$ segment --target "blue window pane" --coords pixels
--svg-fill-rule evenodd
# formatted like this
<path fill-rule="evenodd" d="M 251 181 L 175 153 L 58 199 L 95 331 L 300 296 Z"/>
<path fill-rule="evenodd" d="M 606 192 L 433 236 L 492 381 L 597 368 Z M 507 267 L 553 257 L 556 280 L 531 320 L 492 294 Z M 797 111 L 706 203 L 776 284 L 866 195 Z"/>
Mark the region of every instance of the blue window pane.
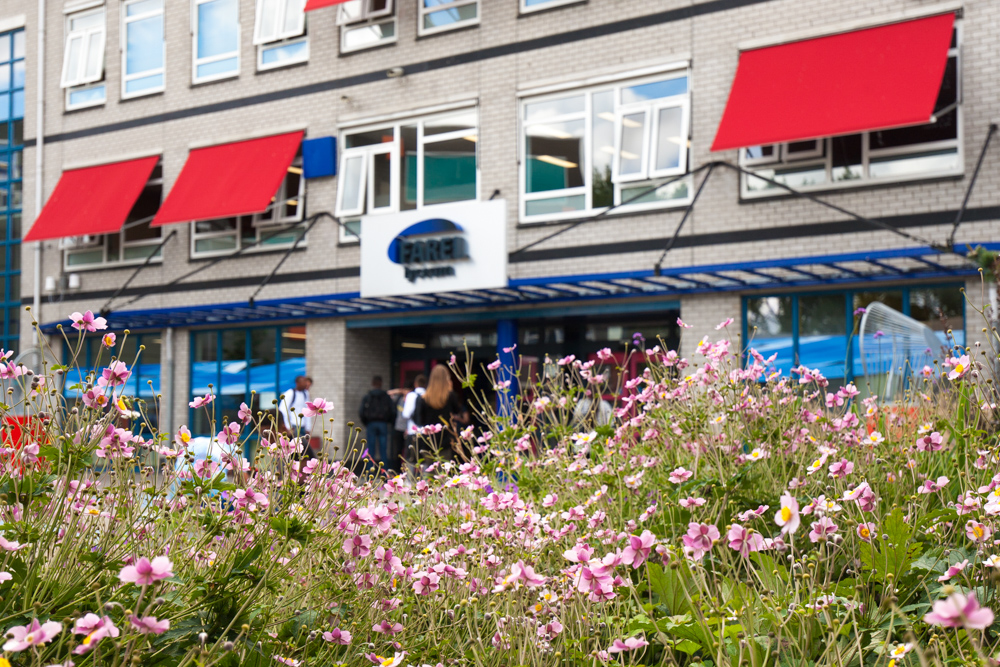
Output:
<path fill-rule="evenodd" d="M 658 81 L 629 87 L 622 89 L 622 103 L 627 104 L 683 94 L 687 92 L 687 76 L 673 79 Z"/>
<path fill-rule="evenodd" d="M 0 62 L 8 62 L 11 58 L 11 50 L 12 42 L 10 34 L 3 35 L 0 35 Z"/>
<path fill-rule="evenodd" d="M 16 32 L 13 37 L 13 57 L 16 59 L 23 59 L 25 56 L 25 34 L 23 30 L 22 31 Z"/>
<path fill-rule="evenodd" d="M 0 94 L 0 122 L 2 122 L 10 119 L 10 94 Z"/>
<path fill-rule="evenodd" d="M 197 66 L 197 79 L 221 75 L 228 73 L 235 72 L 238 67 L 238 59 L 234 57 L 203 65 Z"/>
<path fill-rule="evenodd" d="M 69 105 L 73 107 L 85 105 L 103 103 L 106 99 L 106 90 L 103 84 L 102 85 L 75 91 L 69 92 Z"/>
<path fill-rule="evenodd" d="M 21 91 L 13 92 L 12 101 L 12 106 L 11 117 L 16 119 L 17 118 L 24 118 L 24 108 L 25 94 L 23 90 Z"/>
<path fill-rule="evenodd" d="M 799 297 L 799 363 L 809 368 L 819 370 L 827 379 L 843 378 L 845 374 L 847 337 L 846 332 L 846 300 L 843 294 L 807 296 Z"/>
<path fill-rule="evenodd" d="M 792 327 L 792 297 L 764 297 L 747 299 L 747 325 L 748 345 L 766 358 L 777 355 L 772 364 L 786 376 L 794 365 Z"/>
<path fill-rule="evenodd" d="M 198 31 L 197 42 L 198 58 L 206 58 L 236 51 L 238 46 L 238 8 L 236 0 L 212 0 L 198 6 Z"/>
<path fill-rule="evenodd" d="M 126 93 L 134 93 L 146 90 L 159 88 L 163 87 L 163 74 L 157 74 L 151 76 L 135 79 L 127 82 L 125 87 Z"/>
<path fill-rule="evenodd" d="M 450 25 L 464 21 L 476 19 L 477 13 L 477 4 L 470 4 L 455 8 L 439 10 L 429 13 L 424 16 L 424 28 L 428 29 L 441 27 Z M 430 8 L 441 4 L 446 1 L 450 3 L 450 0 L 424 0 L 424 6 Z"/>
<path fill-rule="evenodd" d="M 287 62 L 290 63 L 300 61 L 307 57 L 308 49 L 308 43 L 304 41 L 265 48 L 262 51 L 262 64 L 267 65 L 276 65 Z"/>
<path fill-rule="evenodd" d="M 163 9 L 163 0 L 144 0 L 139 2 L 135 2 L 127 6 L 127 17 L 138 16 L 143 14 L 161 10 Z"/>
<path fill-rule="evenodd" d="M 162 14 L 145 19 L 138 20 L 128 24 L 126 44 L 127 53 L 126 60 L 126 74 L 135 74 L 151 70 L 163 68 L 163 19 Z"/>
<path fill-rule="evenodd" d="M 11 65 L 7 64 L 0 65 L 0 91 L 8 91 L 11 86 Z M 23 64 L 23 62 L 19 64 Z"/>
<path fill-rule="evenodd" d="M 13 63 L 13 88 L 23 88 L 25 85 L 25 62 L 23 60 Z"/>

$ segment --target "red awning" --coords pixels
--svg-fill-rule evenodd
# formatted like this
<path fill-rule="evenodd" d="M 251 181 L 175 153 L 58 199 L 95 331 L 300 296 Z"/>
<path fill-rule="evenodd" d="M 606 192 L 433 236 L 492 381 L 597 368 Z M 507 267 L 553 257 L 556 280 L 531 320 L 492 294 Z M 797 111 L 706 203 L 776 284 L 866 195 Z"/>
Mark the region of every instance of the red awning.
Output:
<path fill-rule="evenodd" d="M 854 133 L 930 122 L 946 67 L 955 14 L 946 14 L 741 52 L 737 71 L 712 151 Z"/>
<path fill-rule="evenodd" d="M 97 235 L 117 232 L 122 228 L 130 211 L 141 193 L 160 157 L 152 156 L 142 158 L 64 171 L 50 197 L 23 240 L 26 242 L 85 235 Z"/>
<path fill-rule="evenodd" d="M 321 8 L 345 3 L 349 0 L 308 0 L 303 11 L 309 11 Z"/>
<path fill-rule="evenodd" d="M 198 220 L 205 220 L 261 213 L 269 206 L 296 154 L 305 132 L 298 131 L 289 133 L 192 150 L 181 172 L 153 222 L 154 226 Z"/>

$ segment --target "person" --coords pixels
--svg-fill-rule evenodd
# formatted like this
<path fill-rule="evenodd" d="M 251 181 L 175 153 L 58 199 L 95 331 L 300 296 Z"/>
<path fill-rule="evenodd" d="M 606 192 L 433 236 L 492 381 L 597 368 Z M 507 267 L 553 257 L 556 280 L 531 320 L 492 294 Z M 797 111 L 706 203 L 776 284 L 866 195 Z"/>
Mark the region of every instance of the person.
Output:
<path fill-rule="evenodd" d="M 417 399 L 414 412 L 414 421 L 418 428 L 440 423 L 443 427 L 438 436 L 423 436 L 432 438 L 439 456 L 446 460 L 454 460 L 458 454 L 457 429 L 468 422 L 468 415 L 457 394 L 453 391 L 450 373 L 446 365 L 437 365 L 432 371 L 425 393 Z M 426 451 L 418 451 L 422 456 Z"/>
<path fill-rule="evenodd" d="M 386 464 L 387 469 L 394 471 L 400 470 L 397 466 L 404 450 L 407 425 L 408 420 L 403 414 L 407 394 L 413 391 L 411 386 L 389 390 L 389 395 L 393 399 L 395 411 L 395 418 L 389 444 L 389 453 L 390 463 Z"/>
<path fill-rule="evenodd" d="M 281 422 L 278 427 L 291 438 L 301 438 L 302 453 L 309 453 L 309 437 L 312 431 L 313 418 L 301 414 L 310 398 L 309 389 L 312 383 L 311 377 L 303 376 L 296 376 L 293 387 L 282 394 L 279 401 L 278 410 Z"/>
<path fill-rule="evenodd" d="M 578 427 L 584 425 L 585 421 L 590 417 L 593 426 L 604 426 L 610 424 L 613 418 L 613 409 L 609 402 L 599 395 L 595 397 L 597 398 L 596 406 L 592 390 L 587 390 L 584 396 L 579 399 L 573 411 L 572 420 L 573 425 Z"/>
<path fill-rule="evenodd" d="M 366 428 L 368 449 L 370 454 L 385 467 L 389 466 L 388 439 L 389 424 L 395 420 L 395 408 L 391 397 L 382 387 L 382 377 L 377 375 L 372 378 L 372 387 L 362 400 L 359 410 L 359 416 L 362 423 Z"/>
<path fill-rule="evenodd" d="M 427 379 L 425 375 L 419 373 L 414 379 L 414 389 L 407 394 L 404 400 L 402 416 L 406 421 L 404 440 L 404 458 L 411 467 L 415 465 L 417 460 L 415 441 L 417 429 L 414 417 L 417 399 L 425 393 L 427 384 Z"/>

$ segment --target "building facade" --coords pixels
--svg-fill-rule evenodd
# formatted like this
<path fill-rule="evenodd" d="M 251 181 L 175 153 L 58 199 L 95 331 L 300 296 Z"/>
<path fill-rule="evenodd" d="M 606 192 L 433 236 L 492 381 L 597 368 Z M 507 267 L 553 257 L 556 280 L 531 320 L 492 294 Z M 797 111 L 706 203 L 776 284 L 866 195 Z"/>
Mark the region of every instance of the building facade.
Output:
<path fill-rule="evenodd" d="M 840 382 L 860 373 L 850 337 L 856 307 L 881 300 L 965 344 L 985 325 L 975 312 L 984 291 L 966 249 L 1000 242 L 1000 146 L 981 152 L 999 116 L 1000 4 L 992 1 L 843 0 L 575 0 L 7 0 L 0 9 L 0 156 L 0 230 L 4 229 L 4 348 L 26 349 L 33 344 L 32 318 L 60 350 L 58 327 L 74 311 L 103 311 L 113 330 L 130 332 L 122 357 L 145 347 L 131 387 L 138 396 L 163 395 L 160 424 L 208 434 L 208 421 L 187 403 L 208 390 L 218 395 L 217 415 L 232 418 L 242 401 L 267 410 L 298 373 L 314 377 L 313 393 L 335 403 L 335 441 L 341 442 L 373 374 L 397 386 L 455 354 L 488 361 L 516 343 L 527 373 L 544 367 L 545 355 L 585 357 L 606 346 L 623 356 L 636 334 L 693 352 L 701 337 L 727 334 L 771 354 L 785 371 L 801 362 Z M 845 100 L 840 87 L 861 79 L 865 97 Z M 86 347 L 81 363 L 97 363 L 97 342 Z M 729 316 L 735 321 L 721 334 L 714 327 Z"/>

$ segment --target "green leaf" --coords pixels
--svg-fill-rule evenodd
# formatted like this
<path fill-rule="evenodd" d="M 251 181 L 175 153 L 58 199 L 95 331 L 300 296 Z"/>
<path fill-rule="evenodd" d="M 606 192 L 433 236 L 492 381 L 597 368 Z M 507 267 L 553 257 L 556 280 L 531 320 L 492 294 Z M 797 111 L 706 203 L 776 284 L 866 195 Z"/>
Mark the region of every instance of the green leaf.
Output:
<path fill-rule="evenodd" d="M 680 568 L 686 569 L 686 564 L 680 563 L 677 570 L 670 568 L 665 569 L 658 564 L 650 563 L 648 566 L 649 570 L 650 586 L 653 592 L 668 609 L 671 614 L 675 615 L 693 612 L 687 598 L 685 581 L 679 573 Z"/>

